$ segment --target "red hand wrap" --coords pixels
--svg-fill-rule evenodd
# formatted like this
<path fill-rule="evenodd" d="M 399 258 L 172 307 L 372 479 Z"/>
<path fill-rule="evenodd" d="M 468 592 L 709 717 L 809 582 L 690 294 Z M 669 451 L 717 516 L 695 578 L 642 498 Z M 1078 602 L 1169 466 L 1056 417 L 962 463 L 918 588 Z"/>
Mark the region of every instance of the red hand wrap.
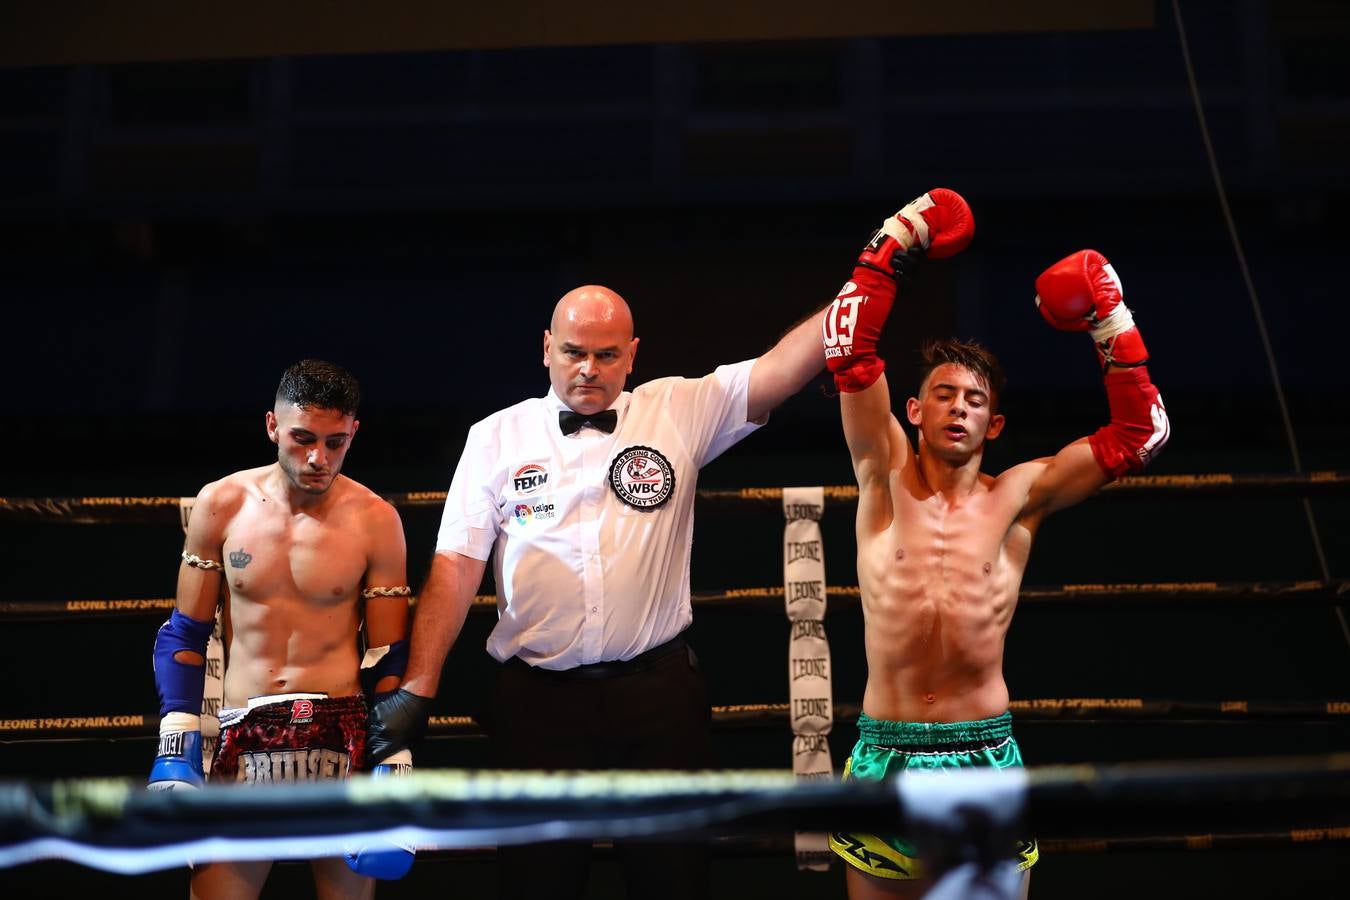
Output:
<path fill-rule="evenodd" d="M 827 366 L 834 375 L 837 387 L 844 392 L 859 392 L 869 387 L 884 373 L 885 363 L 876 354 L 876 347 L 885 321 L 894 302 L 897 286 L 892 277 L 876 269 L 861 265 L 855 268 L 851 280 L 845 283 L 835 301 L 826 310 L 822 320 L 822 334 Z M 887 237 L 886 242 L 894 247 L 894 240 Z"/>
<path fill-rule="evenodd" d="M 1109 371 L 1104 378 L 1112 421 L 1090 437 L 1090 446 L 1098 463 L 1107 474 L 1115 478 L 1130 472 L 1140 471 L 1160 452 L 1170 436 L 1170 426 L 1160 394 L 1150 380 L 1146 367 L 1141 365 L 1133 368 Z"/>

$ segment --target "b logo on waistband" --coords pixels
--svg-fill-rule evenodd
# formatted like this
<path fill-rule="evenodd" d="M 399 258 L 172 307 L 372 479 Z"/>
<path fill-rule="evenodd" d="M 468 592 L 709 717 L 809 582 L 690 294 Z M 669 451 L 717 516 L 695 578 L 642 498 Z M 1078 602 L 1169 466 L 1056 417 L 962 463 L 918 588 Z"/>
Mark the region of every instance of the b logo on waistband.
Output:
<path fill-rule="evenodd" d="M 620 452 L 611 463 L 609 477 L 611 487 L 620 500 L 634 508 L 647 509 L 658 507 L 668 500 L 675 487 L 675 475 L 672 464 L 657 450 L 644 446 L 633 446 Z"/>
<path fill-rule="evenodd" d="M 290 724 L 303 724 L 311 722 L 314 716 L 314 708 L 313 701 L 309 699 L 297 699 L 293 701 L 290 719 Z"/>

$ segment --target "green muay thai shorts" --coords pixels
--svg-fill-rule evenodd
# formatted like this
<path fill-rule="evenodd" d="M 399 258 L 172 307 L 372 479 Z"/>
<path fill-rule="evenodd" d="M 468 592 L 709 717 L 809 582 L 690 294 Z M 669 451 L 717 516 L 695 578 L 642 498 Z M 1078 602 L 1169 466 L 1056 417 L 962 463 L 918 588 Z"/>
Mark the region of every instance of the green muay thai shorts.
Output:
<path fill-rule="evenodd" d="M 845 765 L 843 780 L 881 781 L 910 771 L 947 770 L 972 767 L 1018 768 L 1023 766 L 1020 750 L 1012 732 L 1012 714 L 1005 713 L 999 716 L 970 722 L 940 723 L 895 722 L 873 719 L 863 713 L 858 720 L 860 737 Z M 837 831 L 830 835 L 830 848 L 847 863 L 871 876 L 904 881 L 926 877 L 914 844 L 903 836 Z M 1032 867 L 1040 856 L 1035 839 L 1024 839 L 1008 849 L 1021 871 Z"/>

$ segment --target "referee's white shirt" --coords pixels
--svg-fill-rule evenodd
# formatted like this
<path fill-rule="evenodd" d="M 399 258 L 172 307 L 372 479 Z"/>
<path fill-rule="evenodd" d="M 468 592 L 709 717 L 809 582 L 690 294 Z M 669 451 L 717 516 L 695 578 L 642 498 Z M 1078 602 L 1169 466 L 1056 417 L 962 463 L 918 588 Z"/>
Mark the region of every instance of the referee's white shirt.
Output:
<path fill-rule="evenodd" d="M 760 426 L 747 420 L 748 381 L 755 359 L 720 367 L 702 379 L 661 378 L 620 394 L 613 406 L 619 416 L 612 435 L 588 426 L 566 437 L 560 432 L 559 412 L 567 408 L 552 390 L 545 397 L 526 400 L 483 419 L 471 427 L 449 491 L 435 548 L 482 560 L 493 558 L 499 620 L 486 642 L 489 653 L 501 662 L 515 655 L 534 666 L 557 670 L 598 662 L 629 659 L 676 636 L 691 623 L 689 569 L 697 470 Z M 611 485 L 611 462 L 633 448 L 648 448 L 667 462 L 675 480 L 670 496 L 658 506 L 644 509 L 624 501 Z"/>

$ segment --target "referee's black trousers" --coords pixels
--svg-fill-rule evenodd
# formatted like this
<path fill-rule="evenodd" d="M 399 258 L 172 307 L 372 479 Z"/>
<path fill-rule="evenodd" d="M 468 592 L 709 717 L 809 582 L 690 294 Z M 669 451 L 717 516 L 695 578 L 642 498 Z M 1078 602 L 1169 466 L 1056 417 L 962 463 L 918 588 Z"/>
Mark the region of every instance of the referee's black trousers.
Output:
<path fill-rule="evenodd" d="M 510 769 L 704 769 L 711 765 L 710 708 L 704 681 L 693 652 L 680 636 L 628 662 L 598 664 L 560 673 L 531 667 L 516 658 L 501 666 L 491 705 L 483 717 L 491 738 L 494 764 Z M 498 848 L 499 895 L 509 900 L 582 897 L 589 874 L 591 846 L 588 842 L 549 842 Z M 619 840 L 614 847 L 631 898 L 706 898 L 709 893 L 707 843 L 662 843 Z"/>

